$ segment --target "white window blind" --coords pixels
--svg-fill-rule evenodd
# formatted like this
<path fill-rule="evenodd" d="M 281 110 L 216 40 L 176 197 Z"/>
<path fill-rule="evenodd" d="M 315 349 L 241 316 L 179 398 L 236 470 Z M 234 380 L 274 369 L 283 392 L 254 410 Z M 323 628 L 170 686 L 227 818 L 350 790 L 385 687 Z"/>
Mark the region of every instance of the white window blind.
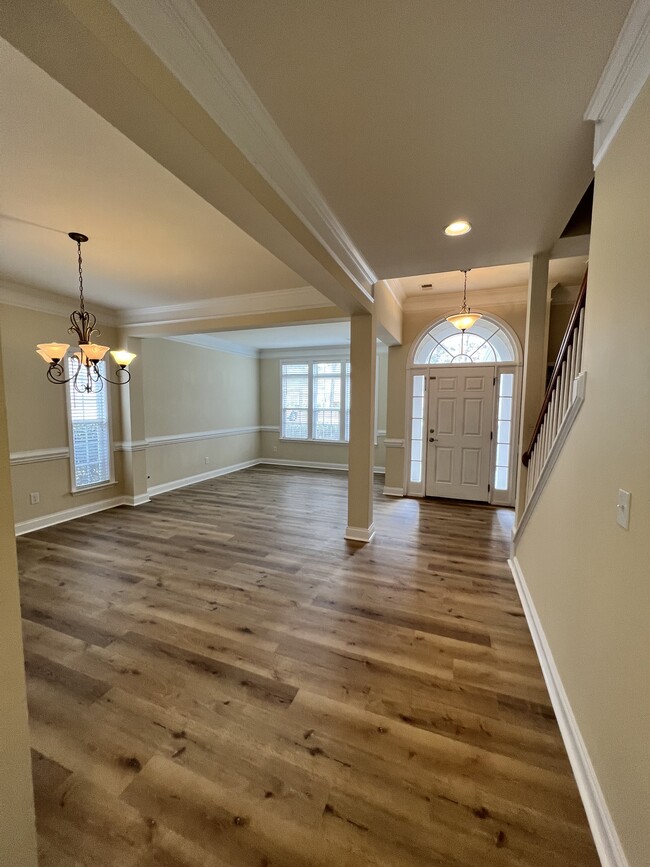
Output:
<path fill-rule="evenodd" d="M 297 364 L 286 363 L 282 364 L 282 437 L 297 439 L 309 439 L 309 363 L 303 363 Z"/>
<path fill-rule="evenodd" d="M 341 407 L 342 391 L 341 372 L 342 366 L 341 362 L 313 363 L 313 413 L 312 438 L 320 440 L 339 441 L 343 439 L 341 431 Z"/>
<path fill-rule="evenodd" d="M 281 366 L 282 390 L 282 417 L 281 434 L 282 438 L 340 442 L 349 440 L 349 387 L 350 365 L 343 359 L 322 361 L 283 362 Z"/>
<path fill-rule="evenodd" d="M 73 379 L 68 384 L 68 405 L 71 436 L 71 457 L 73 470 L 74 488 L 79 489 L 103 483 L 111 480 L 111 457 L 108 403 L 106 388 L 98 392 L 82 393 L 76 391 Z M 72 359 L 68 359 L 69 373 L 73 374 L 76 369 L 76 362 Z M 104 373 L 104 362 L 100 362 L 100 370 Z"/>
<path fill-rule="evenodd" d="M 345 428 L 344 437 L 345 441 L 349 441 L 350 425 L 351 388 L 350 385 L 350 362 L 346 362 L 345 394 Z"/>

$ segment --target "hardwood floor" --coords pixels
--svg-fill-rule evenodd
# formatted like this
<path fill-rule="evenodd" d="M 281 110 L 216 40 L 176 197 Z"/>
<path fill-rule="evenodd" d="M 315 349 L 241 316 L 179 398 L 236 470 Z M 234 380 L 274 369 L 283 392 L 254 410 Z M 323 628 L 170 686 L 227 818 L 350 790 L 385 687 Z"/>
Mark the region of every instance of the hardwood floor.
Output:
<path fill-rule="evenodd" d="M 430 865 L 520 865 L 580 867 L 599 863 L 507 563 L 510 510 L 432 501 L 376 497 L 377 538 L 366 547 L 344 542 L 347 487 L 344 474 L 258 467 L 161 496 L 136 510 L 124 506 L 18 539 L 41 867 L 76 865 L 146 867 Z"/>

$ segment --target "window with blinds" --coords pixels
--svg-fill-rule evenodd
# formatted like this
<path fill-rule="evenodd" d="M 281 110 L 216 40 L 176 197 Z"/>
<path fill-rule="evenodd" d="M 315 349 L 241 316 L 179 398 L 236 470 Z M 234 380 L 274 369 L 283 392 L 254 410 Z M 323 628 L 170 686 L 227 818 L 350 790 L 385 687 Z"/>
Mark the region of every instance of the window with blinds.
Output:
<path fill-rule="evenodd" d="M 72 379 L 68 384 L 68 407 L 70 431 L 70 443 L 73 489 L 82 489 L 111 481 L 112 475 L 109 413 L 107 392 L 105 388 L 98 392 L 82 393 L 76 391 Z M 76 369 L 76 362 L 72 359 L 68 359 L 69 373 L 73 374 Z M 104 374 L 104 362 L 100 362 L 100 370 Z"/>
<path fill-rule="evenodd" d="M 349 396 L 350 364 L 343 359 L 325 361 L 283 362 L 281 366 L 282 388 L 282 415 L 281 436 L 285 438 L 336 442 L 349 441 Z"/>

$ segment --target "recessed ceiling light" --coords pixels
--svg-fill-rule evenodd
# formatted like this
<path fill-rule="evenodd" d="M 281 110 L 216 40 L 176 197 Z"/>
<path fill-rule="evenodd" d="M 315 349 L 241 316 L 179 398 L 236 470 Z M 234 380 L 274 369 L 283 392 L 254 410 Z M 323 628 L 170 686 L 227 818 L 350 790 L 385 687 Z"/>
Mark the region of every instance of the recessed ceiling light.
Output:
<path fill-rule="evenodd" d="M 445 234 L 449 236 L 458 236 L 466 234 L 471 231 L 471 224 L 465 220 L 456 220 L 448 225 L 444 230 Z"/>

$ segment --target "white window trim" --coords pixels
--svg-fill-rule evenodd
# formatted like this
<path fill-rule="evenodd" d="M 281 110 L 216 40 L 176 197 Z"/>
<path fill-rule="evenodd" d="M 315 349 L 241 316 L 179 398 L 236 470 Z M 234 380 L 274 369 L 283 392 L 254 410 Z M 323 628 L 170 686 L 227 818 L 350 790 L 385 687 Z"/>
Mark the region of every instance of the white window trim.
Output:
<path fill-rule="evenodd" d="M 341 400 L 339 433 L 344 435 L 345 427 L 345 412 L 348 398 L 347 387 L 346 366 L 350 361 L 350 356 L 339 353 L 335 353 L 326 356 L 319 354 L 312 356 L 298 356 L 284 357 L 279 360 L 280 388 L 280 442 L 305 443 L 314 443 L 320 445 L 349 445 L 349 441 L 342 438 L 335 440 L 313 438 L 313 396 L 314 378 L 313 368 L 314 364 L 341 363 Z M 283 364 L 306 364 L 308 368 L 308 438 L 284 437 L 282 433 L 284 418 L 284 407 L 282 397 Z"/>
<path fill-rule="evenodd" d="M 66 416 L 68 429 L 69 457 L 69 466 L 71 482 L 71 491 L 73 495 L 95 490 L 117 484 L 114 462 L 114 447 L 112 425 L 112 408 L 108 382 L 103 384 L 106 395 L 107 407 L 108 431 L 109 479 L 91 485 L 77 486 L 76 481 L 74 446 L 73 427 L 70 401 L 69 384 L 65 385 Z M 69 363 L 66 358 L 65 365 Z"/>

